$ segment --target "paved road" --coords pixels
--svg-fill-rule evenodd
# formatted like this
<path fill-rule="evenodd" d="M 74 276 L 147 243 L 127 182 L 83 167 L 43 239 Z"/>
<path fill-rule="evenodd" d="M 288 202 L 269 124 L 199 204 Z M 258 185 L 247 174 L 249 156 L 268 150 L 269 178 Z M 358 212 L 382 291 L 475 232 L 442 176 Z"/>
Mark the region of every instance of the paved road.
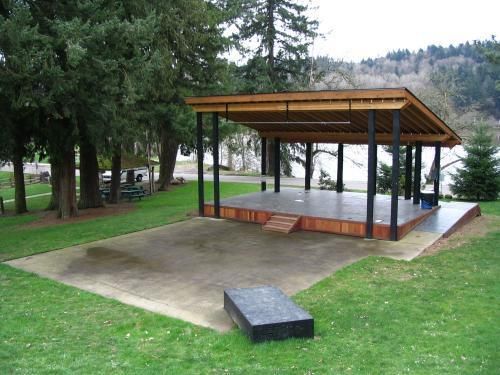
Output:
<path fill-rule="evenodd" d="M 258 183 L 261 181 L 261 177 L 253 176 L 240 176 L 224 175 L 220 175 L 220 181 L 228 182 L 251 183 Z M 286 177 L 281 177 L 281 184 L 289 186 L 304 186 L 304 178 Z M 358 181 L 344 181 L 347 188 L 354 189 L 366 189 L 366 182 Z M 188 180 L 196 181 L 198 177 L 196 173 L 178 172 L 180 173 L 175 173 L 175 177 L 182 177 Z M 213 174 L 204 174 L 205 181 L 213 181 Z M 312 178 L 311 183 L 311 187 L 318 187 L 318 180 Z M 267 177 L 266 180 L 269 184 L 274 184 L 274 177 Z"/>
<path fill-rule="evenodd" d="M 246 183 L 259 183 L 261 179 L 260 177 L 250 176 L 242 176 L 220 175 L 220 181 Z M 304 178 L 297 178 L 281 177 L 281 185 L 286 186 L 296 186 L 300 187 L 304 186 Z M 367 183 L 362 181 L 344 181 L 345 186 L 347 189 L 362 190 L 367 190 Z M 197 173 L 192 173 L 180 172 L 175 174 L 176 177 L 184 177 L 186 180 L 197 181 Z M 445 194 L 451 194 L 450 190 L 448 185 L 443 184 L 441 187 L 441 191 Z M 204 174 L 205 181 L 213 181 L 213 174 Z M 318 180 L 313 179 L 311 182 L 311 187 L 318 187 Z M 274 177 L 269 177 L 265 180 L 270 184 L 274 183 Z M 433 185 L 427 185 L 424 190 L 433 190 Z"/>
<path fill-rule="evenodd" d="M 251 183 L 259 183 L 262 178 L 255 176 L 240 176 L 220 175 L 220 181 L 228 182 Z M 50 164 L 34 163 L 25 163 L 25 173 L 39 173 L 43 171 L 50 171 Z M 281 177 L 281 184 L 284 186 L 304 186 L 304 178 L 297 178 Z M 197 181 L 197 173 L 190 171 L 176 169 L 175 174 L 176 177 L 184 177 L 186 180 Z M 366 190 L 366 182 L 362 181 L 344 181 L 346 189 Z M 213 173 L 206 173 L 204 176 L 205 181 L 213 181 Z M 444 194 L 450 194 L 449 187 L 443 183 L 441 189 Z M 12 171 L 12 165 L 4 165 L 0 170 L 7 171 Z M 318 187 L 318 180 L 315 179 L 311 180 L 311 187 Z M 274 182 L 273 177 L 265 178 L 270 185 Z M 155 173 L 155 179 L 159 179 L 159 173 Z M 426 189 L 432 190 L 432 186 L 428 185 Z M 79 169 L 76 170 L 76 175 L 79 176 Z"/>

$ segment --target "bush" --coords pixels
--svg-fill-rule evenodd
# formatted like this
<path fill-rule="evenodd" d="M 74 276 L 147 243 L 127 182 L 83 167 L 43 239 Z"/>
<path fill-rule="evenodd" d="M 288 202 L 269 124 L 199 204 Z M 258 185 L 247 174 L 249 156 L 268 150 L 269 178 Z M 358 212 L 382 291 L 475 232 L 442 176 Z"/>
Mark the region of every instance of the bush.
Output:
<path fill-rule="evenodd" d="M 483 200 L 496 200 L 500 191 L 500 159 L 497 157 L 498 147 L 492 143 L 492 137 L 486 124 L 479 124 L 473 128 L 471 139 L 463 146 L 466 152 L 466 156 L 462 159 L 463 167 L 451 176 L 453 181 L 450 187 L 452 192 L 459 197 L 468 199 Z"/>
<path fill-rule="evenodd" d="M 319 184 L 320 190 L 336 190 L 336 181 L 331 178 L 331 177 L 325 170 L 321 169 L 320 171 Z"/>
<path fill-rule="evenodd" d="M 392 186 L 392 167 L 386 163 L 380 162 L 377 172 L 377 184 L 376 189 L 378 193 L 385 194 L 391 192 Z M 405 178 L 404 174 L 400 171 L 399 181 L 398 188 L 398 194 L 401 195 L 403 194 L 405 185 Z"/>

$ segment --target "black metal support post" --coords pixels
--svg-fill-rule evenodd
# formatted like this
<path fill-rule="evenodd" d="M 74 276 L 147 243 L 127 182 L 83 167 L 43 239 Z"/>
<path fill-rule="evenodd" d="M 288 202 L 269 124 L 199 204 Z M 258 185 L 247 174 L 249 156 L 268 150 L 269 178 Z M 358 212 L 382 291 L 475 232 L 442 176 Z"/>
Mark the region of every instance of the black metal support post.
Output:
<path fill-rule="evenodd" d="M 439 203 L 439 195 L 440 173 L 440 165 L 441 145 L 441 141 L 440 143 L 439 141 L 435 143 L 435 149 L 434 164 L 435 168 L 434 183 L 434 197 L 433 206 L 437 206 Z"/>
<path fill-rule="evenodd" d="M 204 216 L 204 180 L 203 161 L 204 157 L 203 142 L 203 132 L 202 113 L 198 111 L 197 115 L 197 148 L 198 170 L 198 194 L 199 212 L 199 216 Z"/>
<path fill-rule="evenodd" d="M 412 148 L 411 144 L 406 146 L 405 165 L 405 193 L 404 197 L 406 201 L 411 199 L 412 185 Z"/>
<path fill-rule="evenodd" d="M 415 147 L 415 161 L 413 191 L 413 204 L 420 204 L 421 173 L 421 169 L 422 161 L 421 163 L 422 149 L 422 142 L 417 141 Z"/>
<path fill-rule="evenodd" d="M 390 230 L 390 239 L 394 241 L 398 239 L 397 227 L 398 223 L 398 201 L 399 179 L 399 158 L 400 136 L 400 110 L 393 110 L 392 149 L 393 149 L 392 156 L 392 169 L 391 176 L 392 174 L 391 197 L 391 207 Z"/>
<path fill-rule="evenodd" d="M 343 157 L 344 145 L 341 143 L 338 144 L 337 159 L 337 180 L 336 189 L 337 193 L 339 193 L 343 192 L 343 185 L 344 187 L 343 180 Z"/>
<path fill-rule="evenodd" d="M 378 156 L 378 147 L 376 143 L 375 142 L 374 151 L 374 159 L 373 161 L 374 167 L 373 182 L 374 190 L 373 194 L 376 195 L 377 193 L 376 185 L 377 183 L 377 174 Z"/>
<path fill-rule="evenodd" d="M 280 145 L 280 138 L 275 138 L 274 141 L 274 191 L 276 192 L 280 192 L 280 175 L 281 163 L 280 156 L 281 158 Z"/>
<path fill-rule="evenodd" d="M 214 112 L 212 117 L 213 133 L 213 172 L 214 194 L 214 218 L 220 218 L 220 195 L 219 172 L 219 122 L 218 113 Z"/>
<path fill-rule="evenodd" d="M 374 205 L 374 196 L 375 186 L 374 184 L 375 180 L 374 176 L 375 172 L 374 164 L 376 145 L 375 132 L 376 114 L 375 110 L 369 110 L 368 115 L 368 167 L 367 190 L 367 202 L 366 225 L 366 238 L 373 239 L 373 227 Z"/>
<path fill-rule="evenodd" d="M 267 160 L 267 138 L 263 137 L 262 139 L 261 137 L 261 191 L 266 191 L 267 187 L 266 180 L 266 176 L 267 170 L 266 172 Z"/>
<path fill-rule="evenodd" d="M 305 190 L 308 191 L 311 189 L 311 176 L 312 156 L 312 143 L 306 143 L 306 151 L 305 172 Z"/>

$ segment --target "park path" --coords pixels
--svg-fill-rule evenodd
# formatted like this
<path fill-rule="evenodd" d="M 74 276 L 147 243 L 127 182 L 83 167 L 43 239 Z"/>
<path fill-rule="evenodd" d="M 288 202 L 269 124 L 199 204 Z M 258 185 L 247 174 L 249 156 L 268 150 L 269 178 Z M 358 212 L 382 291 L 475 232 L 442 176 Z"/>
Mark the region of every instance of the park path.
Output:
<path fill-rule="evenodd" d="M 37 198 L 37 197 L 48 196 L 52 194 L 51 192 L 47 192 L 49 193 L 34 194 L 36 195 L 27 196 L 26 199 Z M 7 199 L 9 200 L 5 200 L 4 203 L 8 203 L 13 202 L 16 200 L 14 199 Z"/>

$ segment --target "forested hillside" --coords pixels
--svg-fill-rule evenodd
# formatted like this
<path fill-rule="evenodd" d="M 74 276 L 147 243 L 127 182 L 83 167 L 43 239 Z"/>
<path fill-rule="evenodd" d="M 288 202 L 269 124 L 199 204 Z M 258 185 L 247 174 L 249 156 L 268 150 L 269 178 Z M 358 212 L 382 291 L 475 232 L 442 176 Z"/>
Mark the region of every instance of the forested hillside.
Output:
<path fill-rule="evenodd" d="M 476 121 L 483 120 L 495 127 L 500 117 L 500 95 L 498 82 L 500 81 L 500 67 L 492 62 L 499 54 L 497 41 L 494 39 L 485 41 L 446 47 L 432 45 L 418 51 L 400 50 L 390 52 L 384 57 L 364 60 L 359 63 L 347 63 L 327 57 L 316 58 L 318 72 L 323 72 L 324 76 L 316 82 L 315 87 L 320 89 L 353 88 L 407 87 L 411 90 L 455 129 L 466 134 L 467 126 Z"/>

